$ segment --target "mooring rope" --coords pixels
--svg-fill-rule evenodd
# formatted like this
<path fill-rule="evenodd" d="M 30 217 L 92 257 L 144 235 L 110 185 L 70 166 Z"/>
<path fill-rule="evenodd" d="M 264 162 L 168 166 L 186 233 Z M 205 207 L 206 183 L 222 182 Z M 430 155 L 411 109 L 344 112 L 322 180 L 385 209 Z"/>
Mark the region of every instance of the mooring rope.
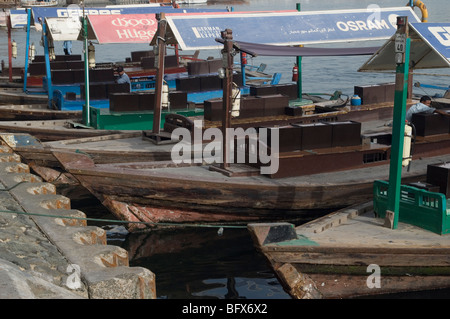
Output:
<path fill-rule="evenodd" d="M 44 217 L 48 217 L 66 219 L 70 219 L 92 221 L 109 223 L 130 224 L 143 224 L 157 226 L 167 226 L 190 227 L 215 228 L 222 228 L 220 229 L 229 228 L 242 229 L 247 228 L 247 226 L 241 225 L 223 225 L 201 224 L 174 223 L 160 222 L 155 222 L 133 221 L 126 221 L 120 220 L 104 219 L 85 217 L 67 216 L 47 214 L 33 213 L 16 211 L 4 210 L 0 210 L 0 213 L 16 214 L 25 215 L 30 215 Z"/>

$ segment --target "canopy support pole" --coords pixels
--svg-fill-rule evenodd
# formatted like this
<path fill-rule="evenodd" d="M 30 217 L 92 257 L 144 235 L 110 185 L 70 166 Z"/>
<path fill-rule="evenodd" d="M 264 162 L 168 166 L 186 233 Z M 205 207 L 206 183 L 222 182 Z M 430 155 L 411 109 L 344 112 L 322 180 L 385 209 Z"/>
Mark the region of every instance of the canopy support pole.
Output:
<path fill-rule="evenodd" d="M 297 56 L 296 59 L 296 65 L 298 68 L 297 90 L 297 99 L 294 101 L 290 101 L 290 105 L 300 106 L 305 105 L 312 104 L 312 100 L 303 100 L 302 95 L 303 97 L 302 76 L 302 56 Z M 297 11 L 301 12 L 301 4 L 297 2 L 296 7 Z"/>
<path fill-rule="evenodd" d="M 31 14 L 31 9 L 26 8 L 27 14 L 27 20 L 26 33 L 27 31 L 26 39 L 25 58 L 24 75 L 23 92 L 26 92 L 27 88 L 27 84 L 28 70 L 30 44 L 30 34 Z"/>
<path fill-rule="evenodd" d="M 165 70 L 166 32 L 167 21 L 166 21 L 164 12 L 160 12 L 162 13 L 155 15 L 158 21 L 157 38 L 156 42 L 158 51 L 154 61 L 157 61 L 157 69 L 155 83 L 155 104 L 153 118 L 153 128 L 151 133 L 143 132 L 144 136 L 154 143 L 159 144 L 166 142 L 166 143 L 171 141 L 171 134 L 164 134 L 161 130 L 161 124 L 162 102 L 164 74 Z"/>
<path fill-rule="evenodd" d="M 300 102 L 301 100 L 302 102 L 302 96 L 303 92 L 302 87 L 302 56 L 297 56 L 296 59 L 296 64 L 298 68 L 298 72 L 297 89 L 297 96 Z M 297 11 L 301 12 L 301 4 L 297 2 L 296 7 Z"/>
<path fill-rule="evenodd" d="M 42 28 L 44 47 L 44 52 L 46 68 L 47 87 L 48 97 L 48 107 L 52 109 L 53 93 L 51 74 L 51 70 L 49 54 L 49 50 L 48 35 L 47 26 L 44 19 L 43 19 L 42 24 Z"/>
<path fill-rule="evenodd" d="M 85 84 L 85 102 L 83 105 L 83 110 L 82 112 L 84 125 L 89 126 L 91 125 L 90 120 L 90 90 L 89 73 L 89 69 L 88 46 L 88 37 L 87 20 L 86 16 L 84 12 L 84 5 L 83 8 L 83 44 L 84 50 Z"/>
<path fill-rule="evenodd" d="M 233 55 L 232 57 L 233 42 L 232 29 L 227 29 L 221 32 L 221 36 L 224 41 L 224 48 L 222 52 L 223 56 L 223 60 L 225 71 L 225 85 L 223 91 L 223 102 L 222 125 L 222 129 L 223 141 L 222 145 L 223 153 L 222 152 L 223 159 L 221 167 L 223 169 L 227 169 L 229 166 L 229 153 L 230 151 L 228 147 L 229 136 L 229 131 L 228 129 L 231 125 L 231 101 L 232 89 L 233 67 Z"/>
<path fill-rule="evenodd" d="M 13 81 L 12 72 L 12 50 L 11 31 L 12 25 L 11 21 L 11 17 L 9 13 L 8 15 L 7 20 L 7 25 L 8 43 L 8 58 L 9 68 L 8 66 L 9 74 L 9 81 L 11 82 Z"/>
<path fill-rule="evenodd" d="M 393 117 L 392 140 L 390 162 L 388 196 L 388 200 L 385 221 L 385 226 L 392 229 L 396 229 L 398 224 L 399 216 L 399 209 L 401 182 L 402 162 L 405 131 L 405 117 L 408 87 L 408 80 L 410 53 L 410 39 L 408 35 L 408 20 L 406 16 L 401 17 L 397 17 L 397 23 L 398 27 L 396 35 L 396 42 L 395 46 L 396 54 L 395 58 L 397 63 L 396 74 L 395 93 Z"/>

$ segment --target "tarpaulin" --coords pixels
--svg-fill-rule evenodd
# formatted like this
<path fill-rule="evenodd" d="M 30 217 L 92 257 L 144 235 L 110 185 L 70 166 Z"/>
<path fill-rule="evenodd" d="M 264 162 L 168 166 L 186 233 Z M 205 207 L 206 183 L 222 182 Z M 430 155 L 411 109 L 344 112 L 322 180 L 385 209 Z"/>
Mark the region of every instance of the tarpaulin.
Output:
<path fill-rule="evenodd" d="M 372 55 L 381 47 L 359 47 L 337 48 L 328 48 L 306 47 L 281 46 L 260 44 L 237 41 L 234 41 L 234 47 L 241 51 L 254 56 L 300 56 L 304 57 L 321 56 L 343 56 L 366 55 Z M 223 43 L 223 39 L 216 39 L 217 42 Z"/>
<path fill-rule="evenodd" d="M 450 66 L 450 23 L 410 23 L 409 34 L 410 40 L 410 67 L 414 69 L 446 68 Z M 358 71 L 391 71 L 396 69 L 395 54 L 395 40 L 396 36 L 394 34 Z"/>

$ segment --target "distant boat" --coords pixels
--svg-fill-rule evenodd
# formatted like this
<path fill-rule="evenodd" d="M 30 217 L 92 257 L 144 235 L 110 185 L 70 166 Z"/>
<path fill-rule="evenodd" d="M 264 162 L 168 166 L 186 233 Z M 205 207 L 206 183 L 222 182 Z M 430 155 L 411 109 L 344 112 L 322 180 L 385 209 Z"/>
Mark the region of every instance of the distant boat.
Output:
<path fill-rule="evenodd" d="M 42 1 L 36 0 L 22 0 L 21 2 L 21 6 L 26 8 L 33 7 L 51 7 L 59 5 L 57 0 Z"/>
<path fill-rule="evenodd" d="M 208 1 L 206 0 L 180 0 L 176 2 L 179 4 L 198 4 L 205 3 Z"/>

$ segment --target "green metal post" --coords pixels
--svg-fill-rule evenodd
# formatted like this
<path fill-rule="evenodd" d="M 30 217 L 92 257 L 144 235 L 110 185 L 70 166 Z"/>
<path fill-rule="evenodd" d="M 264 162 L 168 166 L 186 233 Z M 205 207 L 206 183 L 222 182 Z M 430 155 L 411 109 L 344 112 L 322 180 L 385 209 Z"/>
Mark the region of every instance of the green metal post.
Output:
<path fill-rule="evenodd" d="M 27 76 L 28 72 L 29 62 L 30 36 L 31 13 L 31 9 L 27 8 L 29 9 L 26 9 L 27 15 L 27 17 L 26 34 L 27 32 L 26 39 L 25 59 L 24 74 L 23 92 L 27 92 Z"/>
<path fill-rule="evenodd" d="M 298 67 L 298 71 L 297 90 L 297 96 L 300 101 L 302 100 L 302 58 L 301 56 L 297 56 L 296 59 L 296 63 Z M 296 7 L 297 11 L 301 12 L 301 4 L 297 2 Z"/>
<path fill-rule="evenodd" d="M 397 228 L 399 216 L 399 208 L 403 150 L 404 140 L 405 120 L 406 106 L 408 87 L 409 62 L 410 52 L 410 40 L 408 36 L 408 22 L 407 17 L 398 17 L 397 20 L 398 27 L 395 44 L 397 66 L 396 71 L 395 97 L 394 104 L 391 153 L 389 177 L 388 200 L 385 222 L 385 226 L 393 229 Z"/>
<path fill-rule="evenodd" d="M 82 111 L 83 121 L 84 125 L 89 126 L 90 126 L 90 107 L 89 88 L 90 84 L 89 83 L 89 72 L 88 49 L 88 40 L 87 21 L 86 17 L 84 14 L 84 7 L 83 10 L 83 22 L 84 46 L 85 78 L 85 103 L 83 106 L 83 113 Z"/>

